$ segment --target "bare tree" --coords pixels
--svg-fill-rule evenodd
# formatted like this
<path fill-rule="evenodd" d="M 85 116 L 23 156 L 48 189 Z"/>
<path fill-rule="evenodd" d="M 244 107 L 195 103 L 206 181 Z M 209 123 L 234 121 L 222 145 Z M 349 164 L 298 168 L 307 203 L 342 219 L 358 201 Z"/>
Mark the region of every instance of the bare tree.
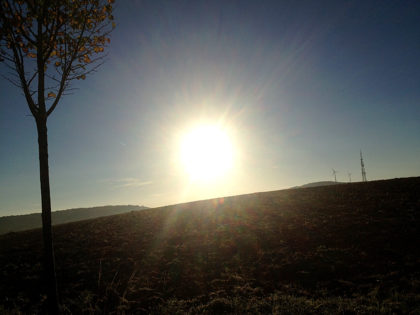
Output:
<path fill-rule="evenodd" d="M 115 26 L 112 13 L 114 0 L 0 0 L 0 60 L 10 71 L 2 76 L 22 91 L 30 111 L 36 122 L 38 137 L 43 235 L 44 245 L 46 280 L 48 291 L 48 309 L 50 314 L 58 314 L 59 308 L 54 257 L 51 221 L 51 209 L 49 177 L 47 120 L 58 104 L 61 98 L 71 90 L 71 84 L 73 80 L 84 80 L 87 75 L 95 71 L 104 61 L 104 50 L 110 41 L 109 34 Z"/>

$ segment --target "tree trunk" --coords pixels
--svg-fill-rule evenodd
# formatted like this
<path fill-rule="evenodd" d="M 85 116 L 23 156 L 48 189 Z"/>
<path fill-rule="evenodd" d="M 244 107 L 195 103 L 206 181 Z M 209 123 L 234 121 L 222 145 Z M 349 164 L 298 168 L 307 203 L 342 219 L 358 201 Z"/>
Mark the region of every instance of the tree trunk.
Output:
<path fill-rule="evenodd" d="M 49 177 L 48 154 L 47 122 L 47 119 L 39 116 L 36 120 L 38 135 L 39 154 L 40 172 L 41 200 L 42 198 L 42 223 L 44 247 L 44 262 L 47 290 L 48 313 L 52 314 L 58 314 L 59 310 L 57 286 L 55 267 L 51 219 L 51 209 L 50 190 Z"/>

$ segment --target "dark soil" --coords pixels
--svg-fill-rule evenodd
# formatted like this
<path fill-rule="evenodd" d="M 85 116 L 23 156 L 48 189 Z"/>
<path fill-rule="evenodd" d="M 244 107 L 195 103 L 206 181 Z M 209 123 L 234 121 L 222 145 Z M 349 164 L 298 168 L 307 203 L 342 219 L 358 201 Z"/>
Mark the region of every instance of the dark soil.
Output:
<path fill-rule="evenodd" d="M 339 313 L 343 312 L 358 313 L 420 313 L 420 177 L 268 192 L 188 203 L 61 225 L 54 227 L 55 249 L 59 290 L 63 307 L 65 313 L 209 313 L 285 313 L 290 312 Z M 0 313 L 20 310 L 25 313 L 39 313 L 45 303 L 45 289 L 42 282 L 42 248 L 41 229 L 0 235 Z"/>

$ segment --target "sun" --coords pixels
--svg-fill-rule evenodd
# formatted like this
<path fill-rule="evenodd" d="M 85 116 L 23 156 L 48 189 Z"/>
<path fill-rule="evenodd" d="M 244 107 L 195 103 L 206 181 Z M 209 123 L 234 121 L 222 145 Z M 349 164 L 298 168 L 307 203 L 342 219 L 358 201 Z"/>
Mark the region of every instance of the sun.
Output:
<path fill-rule="evenodd" d="M 181 141 L 180 155 L 183 168 L 189 175 L 191 180 L 196 181 L 211 181 L 222 177 L 227 174 L 233 165 L 233 146 L 226 130 L 216 125 L 201 125 L 193 128 L 184 134 Z"/>

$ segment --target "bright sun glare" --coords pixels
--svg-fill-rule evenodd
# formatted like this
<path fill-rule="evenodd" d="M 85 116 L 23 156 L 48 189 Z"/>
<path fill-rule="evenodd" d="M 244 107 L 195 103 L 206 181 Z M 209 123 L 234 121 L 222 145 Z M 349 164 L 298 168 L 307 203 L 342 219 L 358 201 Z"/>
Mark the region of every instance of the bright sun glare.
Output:
<path fill-rule="evenodd" d="M 181 161 L 185 170 L 187 171 L 191 179 L 197 181 L 208 181 L 220 178 L 228 172 L 233 167 L 233 147 L 228 135 L 222 128 L 215 125 L 202 125 L 194 128 L 184 135 L 181 144 Z"/>

